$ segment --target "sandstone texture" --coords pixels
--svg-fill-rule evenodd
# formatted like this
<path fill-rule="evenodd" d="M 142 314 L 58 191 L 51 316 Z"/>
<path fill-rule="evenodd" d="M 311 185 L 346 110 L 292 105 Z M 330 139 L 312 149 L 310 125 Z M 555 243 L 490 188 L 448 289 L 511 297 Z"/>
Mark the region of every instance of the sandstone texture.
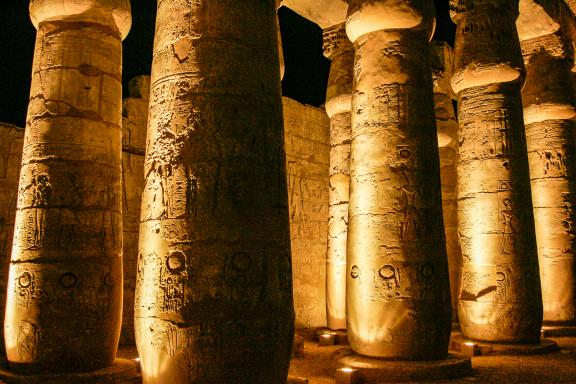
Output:
<path fill-rule="evenodd" d="M 294 321 L 288 208 L 275 1 L 243 0 L 206 1 L 166 0 L 158 3 L 157 24 L 153 56 L 149 118 L 144 169 L 145 185 L 142 200 L 140 234 L 135 301 L 135 332 L 144 383 L 285 383 L 292 348 Z"/>
<path fill-rule="evenodd" d="M 393 1 L 369 1 L 358 0 L 350 2 L 346 27 L 348 36 L 355 45 L 354 84 L 352 107 L 351 157 L 350 166 L 350 200 L 347 257 L 347 310 L 350 345 L 354 352 L 372 357 L 418 360 L 442 358 L 447 355 L 451 319 L 448 267 L 444 241 L 437 134 L 435 122 L 429 39 L 434 21 L 434 10 L 431 2 Z"/>
<path fill-rule="evenodd" d="M 327 251 L 326 262 L 326 274 L 327 326 L 332 330 L 346 329 L 346 257 L 349 199 L 350 169 L 350 150 L 351 118 L 354 53 L 354 47 L 346 35 L 344 22 L 324 31 L 324 55 L 332 60 L 326 98 L 326 110 L 330 120 L 329 218 Z"/>
<path fill-rule="evenodd" d="M 538 342 L 540 335 L 542 308 L 530 190 L 527 153 L 520 91 L 525 73 L 515 21 L 518 15 L 518 1 L 454 1 L 450 2 L 453 20 L 457 23 L 454 71 L 452 87 L 458 93 L 459 147 L 458 178 L 458 218 L 460 242 L 462 251 L 462 267 L 459 291 L 459 317 L 461 329 L 466 337 L 483 341 L 521 343 Z"/>
<path fill-rule="evenodd" d="M 13 371 L 26 373 L 47 372 L 55 373 L 93 371 L 110 366 L 114 361 L 120 330 L 122 302 L 121 117 L 121 95 L 122 41 L 130 27 L 130 3 L 125 0 L 58 1 L 32 0 L 30 4 L 31 18 L 38 30 L 35 50 L 30 97 L 19 184 L 14 240 L 8 282 L 5 327 L 5 342 L 8 361 Z"/>

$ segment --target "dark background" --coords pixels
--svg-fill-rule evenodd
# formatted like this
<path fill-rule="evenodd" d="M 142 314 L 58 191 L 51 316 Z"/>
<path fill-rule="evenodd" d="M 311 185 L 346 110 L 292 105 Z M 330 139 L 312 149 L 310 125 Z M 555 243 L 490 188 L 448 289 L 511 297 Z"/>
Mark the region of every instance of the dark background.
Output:
<path fill-rule="evenodd" d="M 10 0 L 2 3 L 18 3 L 19 5 L 0 5 L 0 121 L 12 123 L 24 127 L 27 107 L 35 34 L 35 30 L 29 19 L 28 12 L 28 0 Z M 322 32 L 319 27 L 283 6 L 279 11 L 286 70 L 282 86 L 284 95 L 304 103 L 318 106 L 323 103 L 330 62 L 322 56 Z M 133 25 L 129 35 L 124 42 L 124 63 L 123 76 L 125 95 L 127 88 L 127 81 L 137 75 L 150 73 L 156 5 L 156 0 L 132 0 Z M 447 41 L 453 43 L 455 27 L 448 16 L 448 0 L 435 0 L 437 12 L 437 26 L 434 39 Z"/>

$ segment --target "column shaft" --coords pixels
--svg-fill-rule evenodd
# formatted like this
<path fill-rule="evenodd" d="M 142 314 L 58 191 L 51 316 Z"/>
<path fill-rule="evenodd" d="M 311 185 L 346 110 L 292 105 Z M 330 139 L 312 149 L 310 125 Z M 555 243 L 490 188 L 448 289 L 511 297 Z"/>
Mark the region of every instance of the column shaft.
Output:
<path fill-rule="evenodd" d="M 49 371 L 55 373 L 97 370 L 111 365 L 115 357 L 120 329 L 122 294 L 121 119 L 121 39 L 126 36 L 130 23 L 130 5 L 128 1 L 92 1 L 88 2 L 32 0 L 30 4 L 31 17 L 38 29 L 33 66 L 32 81 L 19 186 L 14 242 L 10 268 L 4 340 L 11 369 L 28 373 Z"/>
<path fill-rule="evenodd" d="M 453 49 L 445 42 L 439 42 L 433 41 L 433 77 L 435 110 L 440 160 L 440 172 L 442 196 L 442 204 L 447 253 L 450 278 L 450 288 L 452 307 L 452 322 L 457 324 L 458 290 L 462 259 L 458 237 L 457 208 L 457 172 L 458 150 L 458 125 L 452 100 L 454 96 L 449 82 L 452 75 Z"/>
<path fill-rule="evenodd" d="M 576 323 L 576 268 L 574 254 L 576 250 L 575 235 L 573 226 L 575 202 L 574 197 L 576 178 L 574 123 L 575 114 L 573 93 L 570 82 L 571 78 L 570 65 L 559 36 L 553 34 L 522 41 L 527 73 L 525 86 L 522 92 L 529 164 L 536 231 L 544 313 L 543 319 L 546 324 L 567 325 Z"/>
<path fill-rule="evenodd" d="M 542 312 L 534 229 L 520 91 L 524 74 L 524 69 L 515 22 L 518 12 L 518 1 L 502 0 L 488 3 L 477 1 L 451 1 L 453 19 L 457 22 L 453 87 L 458 94 L 459 133 L 458 194 L 458 220 L 463 261 L 459 301 L 459 319 L 464 336 L 475 339 L 498 342 L 539 342 Z"/>
<path fill-rule="evenodd" d="M 348 330 L 351 348 L 357 353 L 369 356 L 405 359 L 431 359 L 446 356 L 450 330 L 450 311 L 449 282 L 442 221 L 437 138 L 434 113 L 429 37 L 434 14 L 432 2 L 423 2 L 421 8 L 408 1 L 351 1 L 346 30 L 356 48 L 352 116 L 350 198 L 348 241 L 348 275 L 347 288 Z"/>
<path fill-rule="evenodd" d="M 277 40 L 275 4 L 273 0 L 225 0 L 209 1 L 166 0 L 159 2 L 152 70 L 148 138 L 145 162 L 145 189 L 143 193 L 135 313 L 136 340 L 140 356 L 144 383 L 285 383 L 292 344 L 294 315 L 292 303 L 291 261 Z"/>
<path fill-rule="evenodd" d="M 324 31 L 324 54 L 332 60 L 327 92 L 326 110 L 330 119 L 330 159 L 329 220 L 326 274 L 327 325 L 332 330 L 346 329 L 346 256 L 349 198 L 350 168 L 350 153 L 351 111 L 354 53 L 354 48 L 347 37 L 345 30 L 345 24 L 339 24 Z"/>

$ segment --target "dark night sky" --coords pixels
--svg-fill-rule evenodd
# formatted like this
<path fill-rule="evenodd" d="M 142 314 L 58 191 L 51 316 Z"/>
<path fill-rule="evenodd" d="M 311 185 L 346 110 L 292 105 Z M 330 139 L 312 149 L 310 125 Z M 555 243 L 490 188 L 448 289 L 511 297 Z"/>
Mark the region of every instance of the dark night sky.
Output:
<path fill-rule="evenodd" d="M 0 86 L 0 121 L 24 126 L 30 81 L 35 32 L 28 15 L 28 0 L 4 1 L 0 9 Z M 279 12 L 283 40 L 286 70 L 283 85 L 283 94 L 301 102 L 317 106 L 323 103 L 329 67 L 329 61 L 322 56 L 322 36 L 321 29 L 288 9 L 282 7 Z M 123 74 L 125 89 L 128 80 L 137 75 L 150 73 L 156 5 L 156 0 L 132 0 L 133 26 L 124 43 L 124 70 Z M 438 20 L 435 39 L 452 42 L 455 28 L 448 16 L 448 0 L 435 0 Z"/>

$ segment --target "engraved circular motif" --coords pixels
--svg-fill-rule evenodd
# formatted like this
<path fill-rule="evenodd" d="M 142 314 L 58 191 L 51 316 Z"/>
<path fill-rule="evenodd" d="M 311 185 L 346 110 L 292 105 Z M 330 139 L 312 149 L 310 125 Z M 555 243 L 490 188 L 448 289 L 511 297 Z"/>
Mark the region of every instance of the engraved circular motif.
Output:
<path fill-rule="evenodd" d="M 427 278 L 432 277 L 432 276 L 434 273 L 434 267 L 433 265 L 428 263 L 423 265 L 421 271 L 423 277 Z"/>
<path fill-rule="evenodd" d="M 399 152 L 400 157 L 404 159 L 406 159 L 410 158 L 411 154 L 409 150 L 407 149 L 401 149 Z"/>
<path fill-rule="evenodd" d="M 77 276 L 72 273 L 68 272 L 66 272 L 60 276 L 59 281 L 60 285 L 65 288 L 71 288 L 75 286 L 77 284 L 78 280 Z"/>
<path fill-rule="evenodd" d="M 357 265 L 353 265 L 351 269 L 351 276 L 354 280 L 355 279 L 360 276 L 360 271 Z"/>
<path fill-rule="evenodd" d="M 238 252 L 232 257 L 232 261 L 231 264 L 233 269 L 238 272 L 246 272 L 251 269 L 252 264 L 252 260 L 250 255 L 244 252 Z"/>
<path fill-rule="evenodd" d="M 18 281 L 18 283 L 20 287 L 25 288 L 29 287 L 31 285 L 32 281 L 32 275 L 28 272 L 24 272 L 19 276 Z"/>
<path fill-rule="evenodd" d="M 393 279 L 396 274 L 396 269 L 394 266 L 390 265 L 385 265 L 380 268 L 379 273 L 380 277 L 387 280 L 388 279 Z"/>
<path fill-rule="evenodd" d="M 185 255 L 181 252 L 173 252 L 173 253 L 169 255 L 166 262 L 168 270 L 173 273 L 178 273 L 184 270 L 186 265 L 186 259 Z"/>

